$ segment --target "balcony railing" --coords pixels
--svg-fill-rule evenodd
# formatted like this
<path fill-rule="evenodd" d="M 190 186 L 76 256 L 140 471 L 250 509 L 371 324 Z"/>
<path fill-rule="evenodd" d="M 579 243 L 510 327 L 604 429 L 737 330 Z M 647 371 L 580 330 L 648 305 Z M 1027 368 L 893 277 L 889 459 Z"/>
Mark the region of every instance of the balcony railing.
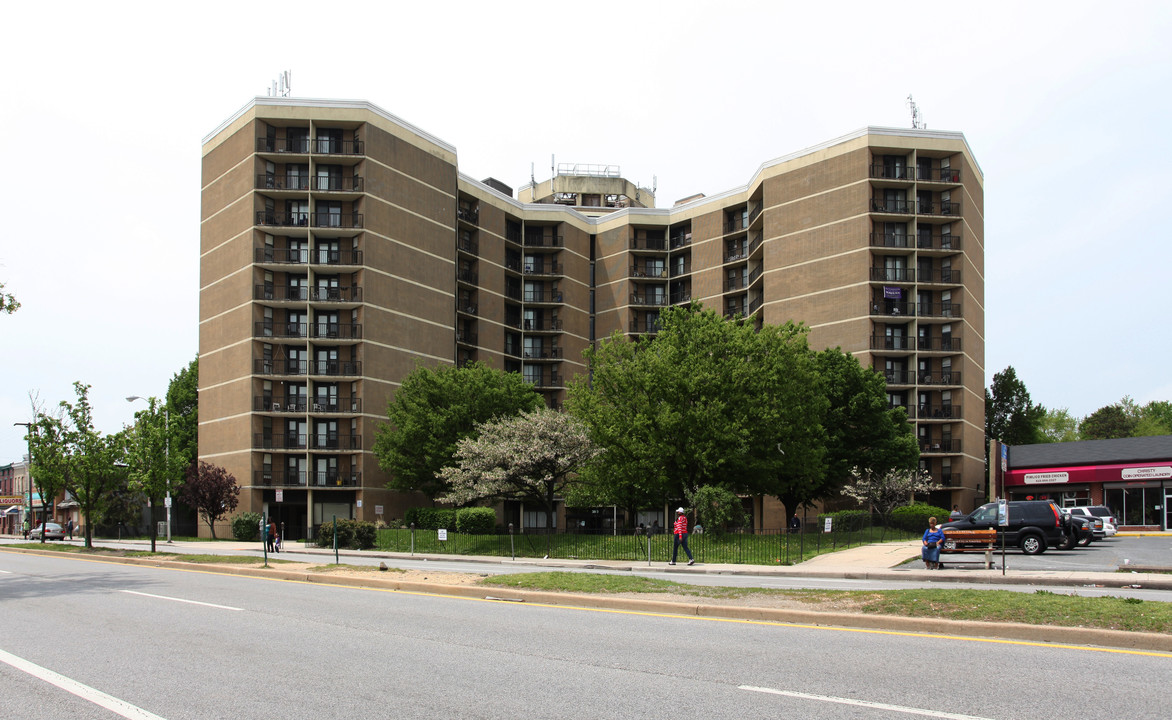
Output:
<path fill-rule="evenodd" d="M 921 404 L 917 406 L 917 417 L 920 419 L 960 419 L 962 415 L 960 405 L 943 405 Z"/>
<path fill-rule="evenodd" d="M 317 487 L 356 487 L 361 485 L 361 472 L 332 471 L 314 472 L 299 471 L 294 472 L 275 470 L 259 470 L 253 472 L 253 479 L 254 485 L 268 487 L 305 487 L 308 479 Z"/>
<path fill-rule="evenodd" d="M 635 305 L 663 306 L 667 305 L 667 296 L 662 294 L 646 293 L 632 293 L 630 296 L 630 304 Z"/>
<path fill-rule="evenodd" d="M 957 453 L 962 452 L 962 441 L 959 439 L 920 440 L 920 450 L 922 454 L 945 453 Z"/>
<path fill-rule="evenodd" d="M 926 351 L 960 352 L 962 349 L 962 339 L 957 337 L 920 337 L 916 339 L 916 346 L 918 350 Z"/>
<path fill-rule="evenodd" d="M 917 213 L 925 215 L 960 216 L 960 201 L 943 201 L 938 203 L 931 201 L 917 201 Z"/>
<path fill-rule="evenodd" d="M 673 277 L 680 277 L 691 273 L 690 261 L 681 264 L 673 263 L 670 267 L 670 275 Z"/>
<path fill-rule="evenodd" d="M 870 272 L 870 280 L 880 282 L 915 282 L 916 276 L 916 271 L 912 268 L 901 268 L 871 267 Z"/>
<path fill-rule="evenodd" d="M 460 251 L 474 255 L 478 255 L 478 242 L 469 236 L 461 236 L 458 240 L 458 248 Z"/>
<path fill-rule="evenodd" d="M 885 233 L 870 233 L 870 245 L 873 247 L 888 247 L 905 248 L 909 247 L 909 237 L 907 234 Z"/>
<path fill-rule="evenodd" d="M 460 282 L 474 285 L 478 283 L 478 273 L 474 270 L 464 269 L 466 270 L 458 270 L 457 277 Z"/>
<path fill-rule="evenodd" d="M 906 165 L 871 164 L 870 169 L 870 177 L 876 179 L 903 180 L 909 181 L 913 179 L 914 175 L 913 169 Z"/>
<path fill-rule="evenodd" d="M 308 336 L 307 323 L 262 321 L 254 322 L 254 337 L 289 338 L 304 338 Z"/>
<path fill-rule="evenodd" d="M 310 336 L 314 338 L 323 339 L 362 339 L 362 323 L 345 323 L 315 322 L 309 324 Z"/>
<path fill-rule="evenodd" d="M 724 233 L 726 234 L 738 232 L 747 229 L 749 223 L 746 216 L 739 216 L 733 219 L 726 219 L 724 226 Z"/>
<path fill-rule="evenodd" d="M 739 247 L 733 247 L 731 248 L 726 248 L 724 256 L 724 262 L 728 263 L 746 260 L 749 254 L 746 249 Z"/>
<path fill-rule="evenodd" d="M 637 237 L 629 239 L 629 249 L 636 250 L 663 251 L 668 249 L 667 241 L 663 238 L 656 238 Z"/>
<path fill-rule="evenodd" d="M 525 382 L 540 388 L 559 388 L 564 386 L 564 379 L 562 375 L 555 370 L 551 370 L 539 372 L 526 371 L 523 376 Z"/>
<path fill-rule="evenodd" d="M 563 302 L 563 296 L 561 291 L 552 291 L 540 289 L 525 290 L 523 294 L 523 302 L 530 303 L 559 303 Z"/>
<path fill-rule="evenodd" d="M 286 190 L 291 190 L 304 191 L 309 189 L 310 185 L 310 178 L 306 175 L 287 175 L 267 174 L 257 175 L 257 189 Z"/>
<path fill-rule="evenodd" d="M 550 359 L 561 359 L 563 356 L 561 347 L 547 347 L 535 348 L 531 347 L 524 350 L 523 357 L 527 359 L 541 360 Z"/>
<path fill-rule="evenodd" d="M 653 334 L 659 332 L 660 328 L 660 324 L 658 320 L 652 321 L 644 319 L 645 320 L 632 319 L 629 324 L 629 333 L 642 333 Z"/>
<path fill-rule="evenodd" d="M 310 449 L 317 450 L 354 450 L 361 449 L 361 436 L 350 434 L 309 434 L 309 443 Z"/>
<path fill-rule="evenodd" d="M 457 343 L 469 345 L 476 345 L 478 342 L 478 334 L 474 332 L 457 331 L 456 338 Z"/>
<path fill-rule="evenodd" d="M 545 247 L 556 248 L 564 247 L 564 236 L 559 235 L 555 236 L 535 235 L 524 237 L 524 246 L 529 247 Z"/>
<path fill-rule="evenodd" d="M 336 228 L 349 229 L 362 228 L 364 225 L 364 218 L 363 214 L 354 212 L 350 213 L 318 212 L 312 214 L 312 222 L 314 227 L 319 228 Z"/>
<path fill-rule="evenodd" d="M 258 152 L 275 153 L 296 153 L 305 154 L 309 153 L 339 155 L 359 155 L 363 153 L 363 144 L 361 140 L 339 140 L 324 138 L 314 139 L 307 137 L 290 137 L 282 139 L 266 137 L 257 137 L 256 148 Z"/>
<path fill-rule="evenodd" d="M 917 236 L 916 241 L 917 249 L 935 250 L 958 251 L 962 250 L 961 241 L 961 236 L 958 234 L 929 234 L 925 233 Z"/>
<path fill-rule="evenodd" d="M 298 396 L 275 397 L 267 396 L 254 396 L 253 405 L 253 410 L 257 412 L 286 413 L 293 414 L 320 413 L 362 413 L 362 399 L 357 397 L 332 399 L 326 398 L 309 399 Z"/>
<path fill-rule="evenodd" d="M 950 269 L 936 269 L 919 272 L 919 282 L 924 283 L 951 284 L 961 284 L 961 270 L 948 268 Z"/>
<path fill-rule="evenodd" d="M 648 278 L 655 279 L 668 277 L 668 271 L 666 267 L 643 266 L 631 265 L 629 272 L 629 276 L 633 278 Z"/>
<path fill-rule="evenodd" d="M 462 221 L 475 225 L 478 224 L 478 208 L 462 207 L 457 208 L 457 218 Z"/>
<path fill-rule="evenodd" d="M 302 450 L 307 449 L 307 436 L 304 434 L 277 434 L 255 433 L 253 439 L 253 448 L 258 449 L 271 449 L 278 450 L 285 449 Z"/>
<path fill-rule="evenodd" d="M 691 302 L 691 295 L 690 290 L 684 290 L 671 293 L 670 296 L 670 302 L 672 305 Z"/>
<path fill-rule="evenodd" d="M 870 315 L 903 316 L 914 316 L 915 312 L 915 303 L 907 301 L 874 301 L 870 307 Z"/>
<path fill-rule="evenodd" d="M 953 472 L 940 475 L 940 484 L 946 487 L 958 487 L 962 486 L 962 474 L 957 472 Z"/>
<path fill-rule="evenodd" d="M 309 374 L 313 375 L 342 377 L 343 376 L 359 376 L 362 372 L 362 366 L 360 361 L 346 361 L 334 360 L 316 361 L 309 361 Z"/>
<path fill-rule="evenodd" d="M 871 198 L 871 211 L 881 213 L 906 214 L 911 214 L 913 206 L 909 201 L 904 200 L 881 198 Z"/>
<path fill-rule="evenodd" d="M 312 176 L 312 188 L 317 191 L 334 192 L 362 192 L 364 188 L 363 177 L 355 175 L 347 177 L 343 176 L 337 177 Z"/>
<path fill-rule="evenodd" d="M 923 168 L 918 170 L 917 175 L 917 179 L 922 181 L 929 182 L 959 183 L 961 175 L 959 168 Z"/>
<path fill-rule="evenodd" d="M 261 375 L 305 375 L 308 373 L 309 365 L 308 361 L 304 360 L 272 359 L 254 359 L 254 373 Z"/>
<path fill-rule="evenodd" d="M 462 303 L 457 306 L 457 312 L 468 315 L 476 316 L 478 312 L 478 308 L 476 304 Z"/>
<path fill-rule="evenodd" d="M 309 221 L 310 213 L 306 212 L 292 212 L 290 213 L 264 210 L 256 212 L 256 224 L 264 226 L 293 227 L 308 227 Z"/>
<path fill-rule="evenodd" d="M 749 283 L 746 277 L 739 275 L 726 278 L 724 284 L 724 292 L 740 290 L 747 288 Z"/>
<path fill-rule="evenodd" d="M 910 385 L 914 384 L 915 371 L 881 371 L 887 384 L 890 385 Z"/>
<path fill-rule="evenodd" d="M 961 385 L 961 374 L 958 370 L 940 373 L 930 373 L 928 372 L 920 373 L 918 380 L 919 384 L 924 385 L 941 385 L 945 386 L 954 385 Z"/>
<path fill-rule="evenodd" d="M 670 237 L 669 244 L 670 249 L 677 249 L 691 244 L 692 238 L 692 234 L 689 232 L 674 235 Z"/>
<path fill-rule="evenodd" d="M 870 349 L 875 350 L 884 350 L 911 351 L 915 346 L 915 338 L 908 336 L 900 336 L 872 335 L 870 339 Z"/>
<path fill-rule="evenodd" d="M 760 216 L 763 211 L 763 202 L 757 204 L 752 208 L 750 210 L 748 220 L 747 222 L 749 226 Z"/>
<path fill-rule="evenodd" d="M 521 270 L 524 274 L 543 275 L 559 275 L 563 274 L 563 264 L 554 262 L 540 262 L 526 261 L 521 265 Z"/>
<path fill-rule="evenodd" d="M 319 487 L 356 487 L 361 485 L 361 473 L 357 472 L 326 471 L 320 472 L 309 473 L 314 486 Z"/>
<path fill-rule="evenodd" d="M 945 303 L 918 303 L 917 308 L 917 314 L 921 317 L 963 317 L 961 310 L 961 304 L 956 302 L 947 302 Z"/>
<path fill-rule="evenodd" d="M 552 319 L 548 320 L 538 319 L 527 319 L 522 322 L 522 329 L 526 331 L 536 331 L 540 332 L 549 331 L 553 331 L 558 332 L 563 330 L 563 322 L 559 319 Z"/>

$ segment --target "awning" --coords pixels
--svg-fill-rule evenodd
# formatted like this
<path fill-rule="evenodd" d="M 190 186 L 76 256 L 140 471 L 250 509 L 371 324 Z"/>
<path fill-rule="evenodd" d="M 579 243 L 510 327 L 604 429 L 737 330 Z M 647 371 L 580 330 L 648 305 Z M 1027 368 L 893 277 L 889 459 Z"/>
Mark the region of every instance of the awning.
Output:
<path fill-rule="evenodd" d="M 79 506 L 77 502 L 72 500 L 67 500 L 57 504 L 57 509 L 67 509 L 78 508 Z"/>
<path fill-rule="evenodd" d="M 18 505 L 14 505 L 9 507 L 2 512 L 6 515 L 9 514 L 18 514 L 21 510 L 22 506 Z"/>

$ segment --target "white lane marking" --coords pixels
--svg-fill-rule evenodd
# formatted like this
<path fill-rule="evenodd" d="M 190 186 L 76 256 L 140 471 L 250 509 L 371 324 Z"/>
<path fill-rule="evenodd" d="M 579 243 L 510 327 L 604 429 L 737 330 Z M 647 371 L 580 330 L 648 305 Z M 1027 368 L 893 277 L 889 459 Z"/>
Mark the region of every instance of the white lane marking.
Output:
<path fill-rule="evenodd" d="M 0 649 L 0 661 L 90 702 L 131 720 L 165 720 L 161 717 L 136 706 L 6 652 Z"/>
<path fill-rule="evenodd" d="M 836 697 L 750 686 L 739 686 L 739 689 L 815 701 L 828 702 L 884 710 L 951 720 L 992 720 L 984 717 L 942 712 L 937 710 L 929 710 L 854 699 Z"/>
<path fill-rule="evenodd" d="M 173 597 L 152 594 L 126 590 L 122 590 L 121 592 L 147 597 L 204 606 L 235 611 L 242 611 L 242 608 L 215 604 Z"/>
<path fill-rule="evenodd" d="M 11 571 L 0 570 L 0 573 L 5 574 L 12 574 Z"/>

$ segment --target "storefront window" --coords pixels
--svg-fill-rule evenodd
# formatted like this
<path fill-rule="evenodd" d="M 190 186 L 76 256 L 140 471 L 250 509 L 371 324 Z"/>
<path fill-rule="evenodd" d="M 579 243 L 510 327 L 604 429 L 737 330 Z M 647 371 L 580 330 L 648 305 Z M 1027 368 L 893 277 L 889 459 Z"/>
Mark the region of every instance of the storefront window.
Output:
<path fill-rule="evenodd" d="M 1149 487 L 1107 488 L 1105 492 L 1106 504 L 1116 513 L 1123 525 L 1136 526 L 1148 525 L 1163 526 L 1162 508 L 1164 497 L 1164 489 L 1158 487 Z"/>

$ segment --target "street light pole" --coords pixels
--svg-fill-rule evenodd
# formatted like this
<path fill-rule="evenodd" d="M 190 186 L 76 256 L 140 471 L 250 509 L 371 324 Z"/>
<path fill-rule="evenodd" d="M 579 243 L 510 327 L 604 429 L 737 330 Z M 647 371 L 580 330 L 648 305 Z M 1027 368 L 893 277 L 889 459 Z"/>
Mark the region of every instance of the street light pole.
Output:
<path fill-rule="evenodd" d="M 172 543 L 171 520 L 171 507 L 172 503 L 170 491 L 169 464 L 169 450 L 170 446 L 169 425 L 169 408 L 164 404 L 163 406 L 165 418 L 165 439 L 166 443 L 165 450 L 166 467 L 168 472 L 166 479 L 167 486 L 166 491 L 165 507 L 166 513 L 166 526 L 167 544 Z M 125 399 L 129 402 L 137 400 L 142 400 L 150 404 L 149 399 L 139 396 L 129 396 Z"/>

